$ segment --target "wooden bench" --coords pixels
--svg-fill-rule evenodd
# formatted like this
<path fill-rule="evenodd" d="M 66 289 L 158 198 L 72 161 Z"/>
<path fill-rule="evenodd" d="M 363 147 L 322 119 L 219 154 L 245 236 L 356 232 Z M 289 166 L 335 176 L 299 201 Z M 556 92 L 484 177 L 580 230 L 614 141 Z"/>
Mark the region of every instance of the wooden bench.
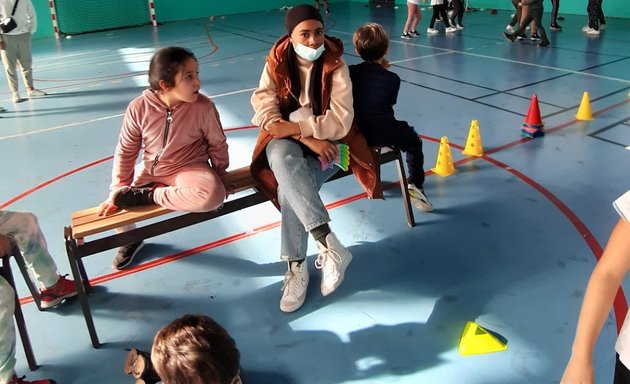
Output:
<path fill-rule="evenodd" d="M 121 211 L 106 217 L 97 216 L 98 206 L 73 213 L 71 225 L 63 229 L 69 262 L 76 285 L 80 303 L 93 347 L 97 349 L 100 345 L 86 294 L 92 289 L 82 261 L 84 257 L 174 231 L 179 229 L 229 214 L 267 201 L 266 197 L 257 189 L 248 167 L 244 167 L 229 172 L 227 176 L 227 188 L 230 194 L 246 191 L 250 192 L 235 196 L 231 195 L 221 208 L 215 211 L 202 213 L 182 213 L 176 216 L 167 216 L 162 219 L 122 233 L 117 233 L 87 241 L 86 237 L 98 234 L 130 224 L 136 224 L 151 219 L 156 219 L 174 211 L 158 206 L 147 206 Z M 381 165 L 392 161 L 396 161 L 408 224 L 411 228 L 415 225 L 401 152 L 390 148 L 377 148 Z M 346 172 L 339 171 L 330 181 L 352 174 L 350 170 Z"/>
<path fill-rule="evenodd" d="M 10 263 L 10 257 L 14 256 L 20 270 L 38 306 L 41 310 L 39 298 L 39 292 L 32 281 L 20 252 L 18 248 L 13 243 L 12 251 L 6 255 L 0 255 L 2 262 L 0 269 L 0 273 L 14 290 L 15 302 L 14 315 L 20 337 L 29 367 L 31 371 L 37 370 L 38 366 L 31 344 L 21 306 L 19 301 Z"/>

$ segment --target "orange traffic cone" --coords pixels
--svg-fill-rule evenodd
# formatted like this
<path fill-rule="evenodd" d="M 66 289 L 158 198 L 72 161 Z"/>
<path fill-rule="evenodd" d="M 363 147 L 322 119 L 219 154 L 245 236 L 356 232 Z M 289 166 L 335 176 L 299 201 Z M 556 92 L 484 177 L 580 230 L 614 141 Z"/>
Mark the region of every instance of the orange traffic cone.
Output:
<path fill-rule="evenodd" d="M 446 136 L 442 136 L 440 141 L 440 145 L 435 167 L 435 168 L 430 169 L 435 173 L 441 176 L 446 177 L 456 172 L 452 159 L 448 138 Z"/>
<path fill-rule="evenodd" d="M 483 156 L 483 150 L 482 143 L 479 131 L 478 122 L 477 120 L 472 120 L 469 131 L 468 137 L 465 148 L 462 153 L 466 155 L 475 156 L 479 157 Z"/>
<path fill-rule="evenodd" d="M 593 120 L 591 109 L 589 96 L 588 92 L 584 92 L 576 117 L 577 121 L 578 120 L 584 121 Z"/>
<path fill-rule="evenodd" d="M 525 123 L 531 126 L 544 126 L 543 121 L 542 123 L 541 116 L 538 101 L 537 95 L 533 94 L 528 112 L 527 117 L 526 115 Z"/>

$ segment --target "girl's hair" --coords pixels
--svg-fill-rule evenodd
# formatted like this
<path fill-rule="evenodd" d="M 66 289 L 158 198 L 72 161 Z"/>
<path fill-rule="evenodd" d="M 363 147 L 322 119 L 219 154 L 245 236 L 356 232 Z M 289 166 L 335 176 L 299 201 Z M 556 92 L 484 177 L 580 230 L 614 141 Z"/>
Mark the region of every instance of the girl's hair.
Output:
<path fill-rule="evenodd" d="M 387 33 L 381 25 L 376 23 L 367 23 L 358 28 L 353 35 L 353 43 L 358 53 L 364 61 L 374 61 L 384 57 L 388 49 L 389 39 Z"/>
<path fill-rule="evenodd" d="M 154 54 L 150 62 L 149 71 L 149 80 L 150 88 L 155 91 L 160 90 L 160 86 L 159 83 L 161 80 L 165 82 L 168 87 L 175 87 L 175 78 L 183 62 L 191 58 L 195 60 L 197 59 L 190 50 L 180 47 L 168 47 L 159 50 Z"/>
<path fill-rule="evenodd" d="M 155 336 L 151 353 L 151 359 L 154 367 L 163 382 L 170 384 L 230 384 L 239 373 L 240 361 L 240 354 L 233 339 L 223 327 L 209 317 L 202 315 L 185 315 L 162 328 Z"/>

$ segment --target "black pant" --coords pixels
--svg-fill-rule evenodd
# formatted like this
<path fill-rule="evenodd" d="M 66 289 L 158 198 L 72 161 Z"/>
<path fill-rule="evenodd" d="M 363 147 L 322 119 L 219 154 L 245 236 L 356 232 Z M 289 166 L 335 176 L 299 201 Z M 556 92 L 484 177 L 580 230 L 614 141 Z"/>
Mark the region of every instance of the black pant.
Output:
<path fill-rule="evenodd" d="M 614 384 L 630 384 L 630 370 L 620 361 L 619 356 L 617 353 L 616 358 L 616 362 L 614 378 Z"/>
<path fill-rule="evenodd" d="M 596 30 L 599 30 L 599 23 L 605 24 L 605 21 L 602 9 L 602 0 L 588 0 L 587 10 L 589 21 L 589 27 Z"/>
<path fill-rule="evenodd" d="M 464 13 L 463 1 L 461 0 L 452 0 L 453 9 L 454 15 L 453 20 L 455 21 L 456 20 L 458 24 L 462 25 L 462 21 Z"/>
<path fill-rule="evenodd" d="M 440 15 L 444 23 L 445 27 L 451 27 L 448 17 L 447 18 L 446 8 L 445 4 L 439 4 L 437 5 L 433 5 L 433 12 L 431 20 L 429 26 L 429 28 L 433 29 L 434 27 L 435 22 L 438 16 L 438 14 Z"/>
<path fill-rule="evenodd" d="M 557 24 L 557 17 L 560 4 L 560 0 L 551 0 L 552 5 L 551 18 L 551 24 L 552 26 Z"/>
<path fill-rule="evenodd" d="M 544 28 L 542 22 L 543 8 L 535 8 L 533 9 L 530 7 L 527 14 L 524 18 L 518 29 L 514 33 L 515 36 L 522 35 L 529 24 L 533 21 L 538 33 L 543 41 L 548 41 L 547 36 Z"/>
<path fill-rule="evenodd" d="M 519 6 L 520 0 L 512 0 L 512 3 L 515 9 L 515 12 L 509 24 L 513 27 L 515 26 L 519 27 L 517 25 L 521 17 L 521 13 L 522 9 L 520 5 Z"/>
<path fill-rule="evenodd" d="M 417 187 L 422 188 L 425 178 L 423 166 L 424 164 L 424 158 L 422 150 L 422 141 L 415 130 L 404 121 L 399 121 L 398 126 L 388 132 L 386 136 L 381 134 L 377 135 L 364 134 L 366 138 L 367 142 L 370 147 L 385 146 L 392 146 L 404 152 L 405 152 L 406 162 L 408 170 L 408 181 Z"/>

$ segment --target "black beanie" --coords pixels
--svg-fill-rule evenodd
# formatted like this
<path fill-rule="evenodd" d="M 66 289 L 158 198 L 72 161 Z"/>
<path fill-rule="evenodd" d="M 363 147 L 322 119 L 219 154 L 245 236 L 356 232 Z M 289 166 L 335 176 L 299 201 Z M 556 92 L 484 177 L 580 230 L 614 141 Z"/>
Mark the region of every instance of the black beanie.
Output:
<path fill-rule="evenodd" d="M 306 20 L 312 19 L 317 20 L 324 24 L 323 19 L 319 11 L 311 5 L 307 4 L 301 4 L 292 7 L 288 12 L 286 16 L 285 23 L 288 33 L 291 34 L 293 30 L 297 25 Z"/>

